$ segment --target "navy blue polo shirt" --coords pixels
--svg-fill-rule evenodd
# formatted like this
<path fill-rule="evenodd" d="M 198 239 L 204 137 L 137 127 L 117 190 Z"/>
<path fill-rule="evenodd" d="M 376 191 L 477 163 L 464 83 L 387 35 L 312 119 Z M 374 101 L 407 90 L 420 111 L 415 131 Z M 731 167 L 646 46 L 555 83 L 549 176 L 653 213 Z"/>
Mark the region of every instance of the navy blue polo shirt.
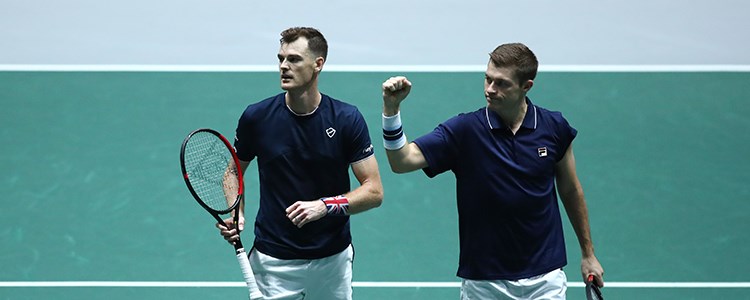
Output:
<path fill-rule="evenodd" d="M 484 108 L 468 113 L 460 114 L 439 125 L 435 130 L 413 141 L 420 147 L 428 164 L 423 170 L 427 176 L 432 177 L 447 171 L 453 172 L 456 178 L 456 187 L 459 224 L 460 257 L 457 276 L 472 280 L 513 280 L 535 276 L 563 267 L 567 263 L 561 218 L 555 187 L 555 164 L 561 160 L 577 133 L 559 113 L 536 106 L 527 98 L 528 108 L 520 128 L 515 135 L 504 124 L 498 114 Z"/>
<path fill-rule="evenodd" d="M 299 229 L 286 217 L 285 209 L 297 201 L 305 201 L 344 194 L 350 190 L 349 166 L 374 154 L 367 126 L 363 117 L 356 107 L 323 94 L 318 108 L 311 115 L 297 116 L 285 104 L 285 93 L 277 95 L 248 106 L 239 120 L 236 132 L 235 147 L 240 160 L 249 161 L 258 158 L 259 187 L 247 187 L 260 189 L 260 200 L 247 199 L 247 207 L 258 206 L 255 224 L 255 240 L 254 247 L 263 253 L 282 259 L 316 259 L 342 252 L 351 242 L 349 216 L 327 217 L 307 224 Z"/>

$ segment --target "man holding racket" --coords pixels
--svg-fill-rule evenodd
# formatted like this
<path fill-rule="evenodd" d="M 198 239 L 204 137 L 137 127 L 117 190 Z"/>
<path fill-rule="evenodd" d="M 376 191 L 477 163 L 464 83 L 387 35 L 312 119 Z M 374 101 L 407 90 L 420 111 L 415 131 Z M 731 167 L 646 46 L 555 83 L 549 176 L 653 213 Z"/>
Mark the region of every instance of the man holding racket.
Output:
<path fill-rule="evenodd" d="M 323 35 L 315 28 L 295 27 L 283 31 L 278 56 L 281 87 L 284 92 L 248 106 L 239 120 L 234 143 L 243 173 L 252 160 L 257 158 L 260 188 L 259 208 L 256 216 L 254 247 L 250 254 L 250 262 L 260 289 L 266 298 L 281 299 L 331 300 L 352 298 L 352 275 L 353 249 L 351 243 L 349 216 L 380 206 L 383 198 L 382 185 L 367 126 L 363 117 L 356 107 L 318 92 L 318 81 L 327 57 L 327 42 Z M 238 239 L 245 220 L 241 215 L 238 228 L 216 224 L 222 235 L 231 243 Z M 349 169 L 351 169 L 360 185 L 352 190 L 350 186 Z"/>
<path fill-rule="evenodd" d="M 560 113 L 547 110 L 532 103 L 526 95 L 533 86 L 538 66 L 536 55 L 522 43 L 502 44 L 492 52 L 486 70 L 484 87 L 486 106 L 475 111 L 460 114 L 440 124 L 437 128 L 408 144 L 400 118 L 400 105 L 413 87 L 406 77 L 392 77 L 383 83 L 383 123 L 384 143 L 391 168 L 395 173 L 404 173 L 422 169 L 429 178 L 450 170 L 456 176 L 459 223 L 460 257 L 457 275 L 462 278 L 461 299 L 565 299 L 567 278 L 562 268 L 567 264 L 561 217 L 557 197 L 558 192 L 577 236 L 582 253 L 581 273 L 584 279 L 592 274 L 596 285 L 603 286 L 603 269 L 595 255 L 590 233 L 587 208 L 582 188 L 577 177 L 572 142 L 577 133 Z"/>

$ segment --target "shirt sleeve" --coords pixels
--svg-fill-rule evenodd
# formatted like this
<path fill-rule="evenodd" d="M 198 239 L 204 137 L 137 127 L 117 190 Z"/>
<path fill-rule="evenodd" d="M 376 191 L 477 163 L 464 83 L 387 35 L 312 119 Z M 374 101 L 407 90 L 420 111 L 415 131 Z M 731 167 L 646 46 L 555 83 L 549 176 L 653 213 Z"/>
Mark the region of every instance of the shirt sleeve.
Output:
<path fill-rule="evenodd" d="M 577 135 L 577 130 L 569 124 L 569 122 L 563 117 L 561 113 L 556 113 L 553 118 L 557 126 L 556 130 L 558 138 L 560 142 L 561 151 L 559 153 L 558 157 L 556 157 L 556 161 L 560 161 L 563 157 Z"/>
<path fill-rule="evenodd" d="M 453 169 L 458 161 L 459 156 L 460 134 L 462 115 L 458 115 L 439 125 L 433 131 L 414 140 L 414 142 L 421 150 L 428 164 L 423 170 L 426 175 L 431 178 L 446 171 Z"/>
<path fill-rule="evenodd" d="M 350 163 L 354 163 L 373 155 L 373 148 L 367 124 L 359 110 L 355 109 L 351 116 L 348 133 L 349 133 L 346 152 Z"/>
<path fill-rule="evenodd" d="M 239 159 L 243 161 L 252 161 L 256 156 L 256 151 L 251 138 L 253 134 L 252 110 L 249 106 L 243 113 L 238 122 L 234 140 L 234 147 Z"/>

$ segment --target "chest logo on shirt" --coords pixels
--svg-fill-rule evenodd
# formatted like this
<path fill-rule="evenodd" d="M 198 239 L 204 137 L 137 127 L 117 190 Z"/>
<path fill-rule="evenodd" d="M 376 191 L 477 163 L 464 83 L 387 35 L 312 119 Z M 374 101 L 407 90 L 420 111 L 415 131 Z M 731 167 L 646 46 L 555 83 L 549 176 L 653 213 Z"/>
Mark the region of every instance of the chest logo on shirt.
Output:
<path fill-rule="evenodd" d="M 546 157 L 548 153 L 546 147 L 541 147 L 537 149 L 538 151 L 539 158 L 540 157 Z"/>
<path fill-rule="evenodd" d="M 334 128 L 330 127 L 325 131 L 325 132 L 329 138 L 331 138 L 335 135 L 336 131 Z"/>

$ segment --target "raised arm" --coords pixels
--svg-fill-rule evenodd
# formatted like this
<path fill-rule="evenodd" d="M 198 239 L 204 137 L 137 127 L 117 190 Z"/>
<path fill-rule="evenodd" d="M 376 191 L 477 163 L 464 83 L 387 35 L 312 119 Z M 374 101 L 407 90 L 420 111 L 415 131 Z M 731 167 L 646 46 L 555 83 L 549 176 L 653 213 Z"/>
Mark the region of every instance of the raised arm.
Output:
<path fill-rule="evenodd" d="M 559 194 L 569 219 L 573 227 L 578 240 L 582 255 L 581 270 L 584 280 L 590 275 L 594 275 L 596 284 L 603 287 L 603 269 L 594 253 L 594 249 L 593 242 L 591 237 L 587 207 L 582 187 L 576 173 L 575 158 L 571 144 L 564 156 L 556 166 L 556 181 Z"/>
<path fill-rule="evenodd" d="M 428 166 L 424 155 L 416 144 L 408 142 L 402 126 L 400 115 L 400 104 L 408 95 L 412 86 L 411 82 L 405 77 L 401 76 L 391 77 L 382 84 L 383 98 L 383 127 L 384 145 L 391 170 L 396 173 L 405 173 L 424 168 Z"/>

